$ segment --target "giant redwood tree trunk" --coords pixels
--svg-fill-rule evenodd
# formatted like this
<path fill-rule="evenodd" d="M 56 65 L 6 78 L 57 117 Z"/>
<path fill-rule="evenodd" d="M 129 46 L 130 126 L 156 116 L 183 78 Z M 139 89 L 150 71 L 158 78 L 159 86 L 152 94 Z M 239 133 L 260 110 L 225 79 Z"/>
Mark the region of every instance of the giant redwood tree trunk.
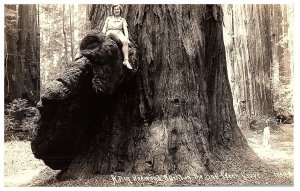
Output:
<path fill-rule="evenodd" d="M 226 41 L 225 42 L 229 74 L 234 100 L 234 104 L 238 119 L 239 122 L 245 122 L 249 125 L 249 120 L 253 117 L 262 115 L 271 116 L 273 113 L 273 104 L 271 88 L 271 75 L 272 53 L 271 30 L 270 14 L 272 5 L 223 5 L 224 15 L 224 33 Z"/>
<path fill-rule="evenodd" d="M 16 98 L 23 98 L 28 100 L 32 103 L 36 102 L 39 98 L 40 86 L 39 70 L 40 66 L 39 61 L 39 40 L 36 5 L 5 5 L 5 57 L 4 61 L 5 65 L 5 100 L 10 101 Z"/>
<path fill-rule="evenodd" d="M 119 171 L 134 173 L 152 173 L 163 174 L 176 173 L 188 175 L 193 174 L 198 174 L 220 170 L 234 171 L 241 168 L 253 153 L 238 127 L 234 112 L 231 93 L 227 75 L 225 52 L 222 31 L 222 12 L 220 6 L 212 5 L 125 5 L 124 10 L 124 16 L 128 22 L 131 41 L 137 48 L 136 57 L 131 57 L 134 69 L 130 71 L 124 67 L 120 68 L 122 56 L 116 57 L 114 43 L 96 31 L 85 37 L 81 46 L 83 58 L 77 60 L 63 78 L 58 79 L 42 98 L 41 119 L 37 133 L 32 145 L 35 156 L 42 159 L 52 168 L 63 170 L 60 177 L 85 177 L 96 173 L 104 174 Z M 110 7 L 103 5 L 90 5 L 90 20 L 94 29 L 101 29 Z M 118 82 L 118 86 L 106 86 L 113 82 Z M 120 77 L 122 80 L 111 80 Z M 105 77 L 110 80 L 101 79 Z"/>

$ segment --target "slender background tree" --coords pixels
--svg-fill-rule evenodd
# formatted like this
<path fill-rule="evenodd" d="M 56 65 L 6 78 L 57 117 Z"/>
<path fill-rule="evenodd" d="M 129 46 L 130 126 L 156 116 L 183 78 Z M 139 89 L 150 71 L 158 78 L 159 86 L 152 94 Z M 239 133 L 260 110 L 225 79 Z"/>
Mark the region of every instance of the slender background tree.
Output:
<path fill-rule="evenodd" d="M 293 5 L 289 4 L 282 4 L 280 5 L 276 4 L 274 5 L 270 5 L 271 15 L 271 28 L 272 56 L 272 60 L 273 58 L 271 75 L 272 77 L 272 88 L 274 105 L 274 109 L 279 112 L 285 114 L 294 114 L 293 100 L 294 78 L 294 60 L 293 42 L 294 34 L 294 10 Z"/>

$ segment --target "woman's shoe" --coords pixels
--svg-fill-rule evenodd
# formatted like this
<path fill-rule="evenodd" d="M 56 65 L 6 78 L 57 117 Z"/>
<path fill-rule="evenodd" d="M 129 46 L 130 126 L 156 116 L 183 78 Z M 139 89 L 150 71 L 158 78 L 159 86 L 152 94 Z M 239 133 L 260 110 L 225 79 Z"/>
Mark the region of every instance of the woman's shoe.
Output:
<path fill-rule="evenodd" d="M 127 68 L 131 70 L 132 69 L 133 69 L 130 64 L 128 60 L 129 59 L 125 59 L 123 62 L 123 63 Z"/>

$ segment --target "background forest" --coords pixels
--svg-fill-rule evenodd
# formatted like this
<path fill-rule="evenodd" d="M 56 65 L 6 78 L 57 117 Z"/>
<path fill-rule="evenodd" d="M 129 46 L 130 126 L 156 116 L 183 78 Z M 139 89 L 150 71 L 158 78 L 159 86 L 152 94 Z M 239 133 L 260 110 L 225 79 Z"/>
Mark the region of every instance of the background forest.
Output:
<path fill-rule="evenodd" d="M 86 31 L 90 28 L 88 20 L 86 15 L 87 9 L 87 5 L 73 4 L 68 5 L 60 4 L 54 5 L 36 5 L 39 13 L 38 17 L 40 28 L 40 35 L 41 61 L 40 59 L 41 67 L 41 84 L 46 84 L 48 80 L 49 81 L 53 80 L 60 72 L 64 70 L 67 65 L 74 61 L 76 57 L 79 53 L 79 43 L 86 33 Z M 44 85 L 42 85 L 41 92 L 42 93 Z"/>
<path fill-rule="evenodd" d="M 222 5 L 223 27 L 223 34 L 226 56 L 226 62 L 234 109 L 238 125 L 250 145 L 261 158 L 271 161 L 270 156 L 261 153 L 261 149 L 258 145 L 262 143 L 262 132 L 265 126 L 270 126 L 276 143 L 278 152 L 283 146 L 277 140 L 280 136 L 285 138 L 287 156 L 282 164 L 277 164 L 277 159 L 269 162 L 282 168 L 293 169 L 293 132 L 292 127 L 294 111 L 293 95 L 294 85 L 294 63 L 293 56 L 294 20 L 293 16 L 294 10 L 293 5 Z M 72 63 L 80 56 L 79 46 L 82 39 L 92 28 L 101 28 L 103 22 L 97 23 L 92 12 L 98 13 L 97 7 L 89 5 L 77 4 L 45 4 L 33 5 L 5 5 L 5 58 L 4 63 L 5 74 L 4 78 L 5 84 L 5 141 L 8 145 L 5 152 L 6 156 L 12 155 L 6 151 L 11 150 L 16 141 L 31 141 L 40 116 L 36 106 L 49 83 L 54 80 L 67 70 Z M 5 176 L 13 178 L 13 174 L 18 174 L 18 170 L 6 170 Z M 22 182 L 16 185 L 30 185 Z M 14 185 L 7 179 L 8 185 Z M 289 127 L 284 125 L 289 122 Z"/>

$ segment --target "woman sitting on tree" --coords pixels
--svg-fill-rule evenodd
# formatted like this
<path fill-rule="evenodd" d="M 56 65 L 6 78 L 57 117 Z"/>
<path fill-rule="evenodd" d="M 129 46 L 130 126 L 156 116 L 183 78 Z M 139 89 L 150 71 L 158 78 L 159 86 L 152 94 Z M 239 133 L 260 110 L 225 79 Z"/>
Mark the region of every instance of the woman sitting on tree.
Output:
<path fill-rule="evenodd" d="M 128 60 L 128 42 L 129 42 L 128 38 L 128 34 L 127 23 L 125 19 L 121 17 L 122 11 L 122 7 L 119 5 L 113 5 L 111 11 L 113 15 L 108 17 L 107 18 L 104 25 L 102 32 L 108 36 L 109 34 L 113 34 L 118 36 L 121 41 L 123 45 L 122 49 L 124 57 L 124 62 L 122 63 L 128 67 L 126 68 L 133 69 L 130 64 Z M 123 32 L 124 30 L 124 34 Z"/>

